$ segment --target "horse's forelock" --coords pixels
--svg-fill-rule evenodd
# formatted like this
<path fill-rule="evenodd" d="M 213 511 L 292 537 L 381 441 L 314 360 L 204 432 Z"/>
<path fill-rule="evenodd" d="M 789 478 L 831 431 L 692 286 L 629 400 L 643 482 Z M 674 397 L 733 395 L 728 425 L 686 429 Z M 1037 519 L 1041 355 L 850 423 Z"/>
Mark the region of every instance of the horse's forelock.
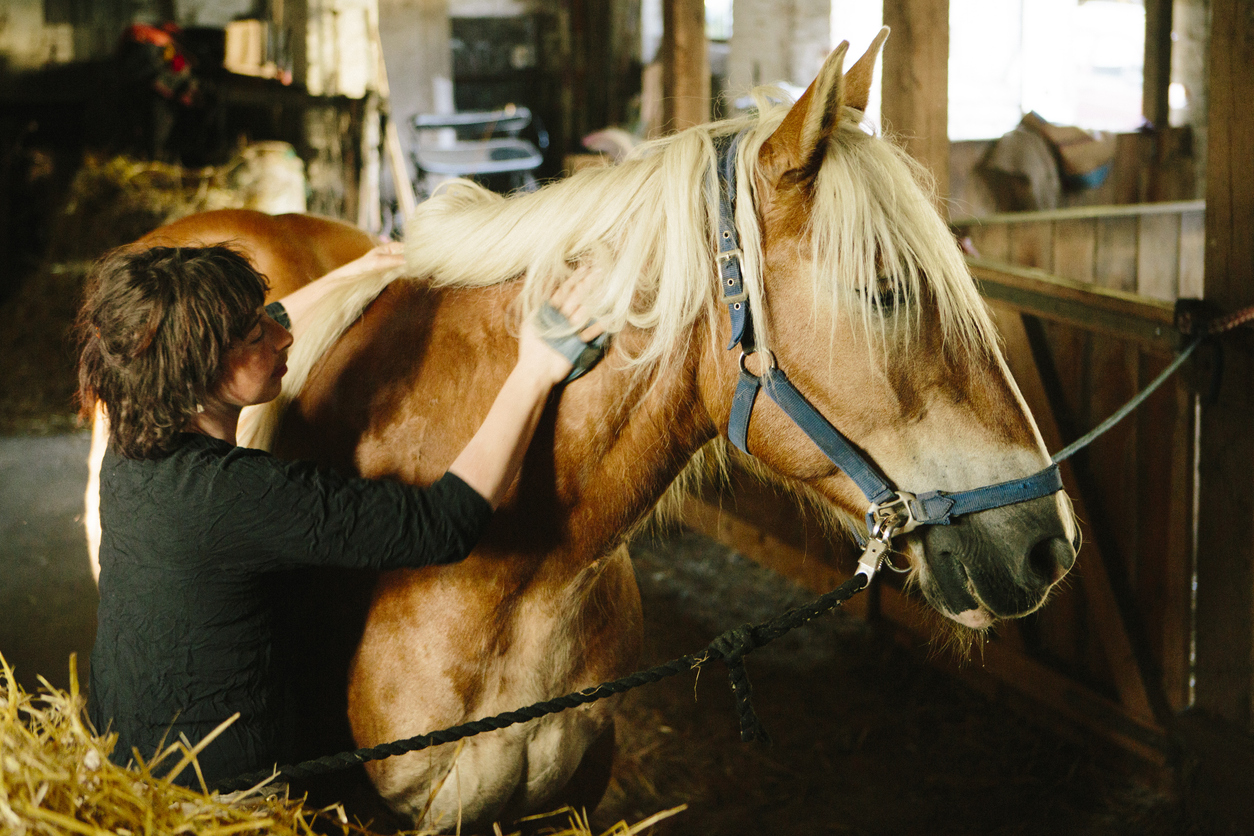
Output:
<path fill-rule="evenodd" d="M 894 143 L 868 135 L 850 120 L 834 137 L 811 190 L 808 233 L 816 299 L 851 312 L 850 320 L 861 327 L 870 347 L 889 348 L 890 337 L 911 340 L 920 323 L 922 300 L 935 305 L 946 346 L 963 352 L 984 354 L 997 344 L 995 330 L 951 232 L 935 210 L 929 174 Z M 882 301 L 885 290 L 892 294 L 904 315 L 886 319 L 877 308 L 877 295 Z"/>

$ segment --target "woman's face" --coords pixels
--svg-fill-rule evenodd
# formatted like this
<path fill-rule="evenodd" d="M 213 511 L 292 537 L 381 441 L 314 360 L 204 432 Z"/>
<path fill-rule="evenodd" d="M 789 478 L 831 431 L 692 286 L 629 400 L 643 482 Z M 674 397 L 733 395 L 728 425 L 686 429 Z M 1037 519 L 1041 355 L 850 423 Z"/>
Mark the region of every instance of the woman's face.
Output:
<path fill-rule="evenodd" d="M 260 308 L 257 320 L 244 337 L 232 343 L 224 359 L 223 371 L 215 393 L 224 404 L 239 407 L 261 404 L 274 399 L 280 393 L 282 377 L 287 370 L 286 362 L 287 350 L 292 343 L 292 335 Z"/>

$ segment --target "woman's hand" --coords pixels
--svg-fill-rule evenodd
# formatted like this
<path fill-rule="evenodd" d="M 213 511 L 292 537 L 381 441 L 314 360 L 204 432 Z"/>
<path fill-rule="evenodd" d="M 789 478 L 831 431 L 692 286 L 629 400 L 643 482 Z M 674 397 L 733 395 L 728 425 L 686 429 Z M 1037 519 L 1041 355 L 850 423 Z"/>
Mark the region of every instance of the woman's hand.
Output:
<path fill-rule="evenodd" d="M 463 480 L 497 509 L 520 471 L 525 454 L 553 387 L 563 380 L 572 369 L 573 364 L 540 338 L 532 321 L 527 321 L 520 335 L 518 361 L 506 380 L 478 431 L 452 464 L 448 470 Z M 589 317 L 582 303 L 591 282 L 599 274 L 591 267 L 579 267 L 550 300 L 570 322 L 585 322 Z M 593 323 L 579 333 L 584 340 L 595 338 L 604 331 L 603 326 Z"/>
<path fill-rule="evenodd" d="M 299 339 L 308 325 L 309 313 L 316 303 L 329 292 L 340 286 L 354 283 L 366 274 L 390 270 L 404 265 L 403 242 L 389 242 L 373 249 L 357 259 L 341 266 L 281 299 L 290 319 L 292 337 Z"/>
<path fill-rule="evenodd" d="M 365 273 L 396 268 L 404 265 L 403 241 L 391 241 L 376 247 L 357 259 L 341 266 L 322 277 L 319 281 L 326 281 L 360 275 Z"/>
<path fill-rule="evenodd" d="M 553 386 L 565 379 L 572 369 L 572 363 L 547 344 L 538 334 L 533 317 L 523 324 L 519 340 L 519 357 L 516 369 L 517 373 L 530 375 Z M 588 323 L 578 334 L 584 342 L 589 342 L 602 334 L 605 329 L 601 323 L 593 321 L 584 305 L 584 300 L 589 290 L 600 276 L 599 268 L 586 264 L 578 267 L 550 299 L 550 304 L 561 312 L 566 319 L 574 324 Z"/>

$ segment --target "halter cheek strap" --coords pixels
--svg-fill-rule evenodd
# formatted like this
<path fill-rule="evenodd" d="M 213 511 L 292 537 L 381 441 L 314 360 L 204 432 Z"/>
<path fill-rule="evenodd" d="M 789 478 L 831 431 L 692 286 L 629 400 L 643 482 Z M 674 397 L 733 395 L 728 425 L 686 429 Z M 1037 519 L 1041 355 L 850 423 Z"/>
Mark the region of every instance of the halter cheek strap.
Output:
<path fill-rule="evenodd" d="M 753 340 L 748 298 L 744 284 L 742 255 L 734 218 L 736 191 L 736 150 L 744 132 L 733 137 L 726 135 L 714 139 L 719 165 L 719 223 L 717 260 L 723 303 L 727 305 L 731 322 L 731 340 L 726 349 L 730 350 L 739 345 L 749 346 L 745 351 L 752 351 Z"/>
<path fill-rule="evenodd" d="M 745 356 L 756 352 L 735 219 L 736 176 L 735 161 L 742 132 L 733 137 L 726 135 L 714 139 L 718 159 L 719 191 L 718 267 L 723 301 L 727 306 L 731 323 L 729 350 L 741 346 L 741 369 L 729 418 L 728 439 L 739 449 L 749 455 L 747 435 L 758 392 L 762 389 L 843 473 L 850 477 L 871 503 L 866 519 L 870 536 L 858 571 L 870 577 L 875 573 L 892 537 L 926 524 L 949 524 L 955 517 L 1048 496 L 1063 488 L 1058 464 L 1052 464 L 1031 476 L 960 492 L 933 491 L 917 494 L 896 490 L 886 477 L 808 401 L 770 357 L 770 365 L 760 377 L 745 368 Z"/>

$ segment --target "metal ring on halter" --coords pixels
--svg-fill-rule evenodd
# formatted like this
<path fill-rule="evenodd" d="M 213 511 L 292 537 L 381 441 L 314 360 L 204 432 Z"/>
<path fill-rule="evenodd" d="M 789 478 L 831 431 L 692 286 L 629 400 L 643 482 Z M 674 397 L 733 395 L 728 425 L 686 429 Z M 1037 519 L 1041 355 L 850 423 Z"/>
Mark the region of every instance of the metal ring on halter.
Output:
<path fill-rule="evenodd" d="M 778 368 L 775 356 L 772 351 L 759 349 L 752 352 L 747 353 L 742 350 L 739 359 L 739 365 L 742 372 L 753 373 L 748 371 L 746 364 L 747 357 L 751 354 L 756 354 L 761 353 L 766 355 L 769 359 L 769 363 L 766 370 Z"/>
<path fill-rule="evenodd" d="M 905 568 L 898 568 L 891 559 L 893 552 L 889 551 L 881 558 L 881 566 L 885 566 L 892 571 L 899 574 L 907 574 L 912 570 L 908 562 Z"/>
<path fill-rule="evenodd" d="M 913 493 L 898 490 L 893 497 L 881 503 L 872 503 L 866 514 L 868 529 L 871 536 L 889 540 L 898 535 L 910 532 L 919 526 L 919 520 L 915 517 L 913 503 L 918 501 Z"/>

